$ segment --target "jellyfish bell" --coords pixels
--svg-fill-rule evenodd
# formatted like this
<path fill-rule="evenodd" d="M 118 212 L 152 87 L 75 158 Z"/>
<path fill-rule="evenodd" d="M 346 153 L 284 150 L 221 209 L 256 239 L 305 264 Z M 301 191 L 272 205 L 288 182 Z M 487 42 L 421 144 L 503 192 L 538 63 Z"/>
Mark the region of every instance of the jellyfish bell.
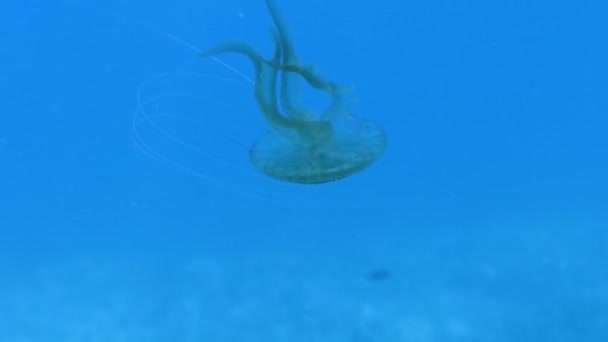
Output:
<path fill-rule="evenodd" d="M 275 179 L 289 182 L 305 184 L 318 184 L 336 181 L 347 177 L 365 169 L 375 162 L 384 151 L 384 144 L 385 138 L 383 130 L 375 124 L 350 116 L 329 122 L 322 122 L 326 127 L 314 127 L 315 133 L 313 143 L 307 145 L 308 139 L 301 143 L 296 143 L 281 136 L 273 131 L 269 131 L 254 143 L 249 153 L 253 164 L 265 174 Z M 319 137 L 319 131 L 325 132 Z"/>

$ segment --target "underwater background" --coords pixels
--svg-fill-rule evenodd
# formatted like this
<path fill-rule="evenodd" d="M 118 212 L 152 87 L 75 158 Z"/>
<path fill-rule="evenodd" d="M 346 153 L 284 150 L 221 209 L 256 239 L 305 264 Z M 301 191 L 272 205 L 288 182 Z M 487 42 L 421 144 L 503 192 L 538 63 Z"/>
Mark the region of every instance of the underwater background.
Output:
<path fill-rule="evenodd" d="M 267 128 L 245 77 L 254 75 L 251 66 L 239 56 L 219 57 L 239 73 L 211 59 L 197 56 L 197 51 L 227 40 L 242 40 L 257 46 L 267 57 L 272 55 L 271 22 L 263 0 L 192 1 L 4 1 L 0 6 L 0 342 L 49 341 L 337 341 L 360 342 L 385 341 L 608 341 L 608 48 L 606 44 L 608 4 L 598 1 L 361 1 L 278 1 L 303 63 L 316 65 L 328 79 L 355 88 L 353 112 L 386 128 L 388 142 L 386 154 L 367 170 L 340 181 L 319 185 L 288 184 L 265 177 L 250 164 L 247 149 Z M 142 105 L 142 96 L 149 100 L 151 117 L 158 111 L 158 125 L 133 120 Z M 153 101 L 163 94 L 187 94 L 161 108 Z M 322 104 L 323 98 L 311 93 L 310 104 Z M 158 83 L 144 83 L 156 74 Z"/>

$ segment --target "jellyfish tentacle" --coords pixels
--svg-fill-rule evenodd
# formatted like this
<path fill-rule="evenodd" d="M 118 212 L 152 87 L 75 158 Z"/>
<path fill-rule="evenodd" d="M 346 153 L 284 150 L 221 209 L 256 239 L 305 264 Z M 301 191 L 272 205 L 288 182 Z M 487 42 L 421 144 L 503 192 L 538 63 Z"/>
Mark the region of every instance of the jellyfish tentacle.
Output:
<path fill-rule="evenodd" d="M 338 115 L 346 114 L 348 98 L 352 97 L 352 89 L 331 81 L 325 80 L 316 67 L 312 66 L 286 64 L 281 65 L 275 65 L 274 67 L 290 72 L 296 73 L 302 76 L 312 87 L 325 92 L 332 97 L 332 102 L 329 107 L 319 119 L 330 120 L 334 118 Z"/>
<path fill-rule="evenodd" d="M 284 72 L 286 69 L 277 68 L 282 70 L 281 75 L 281 86 L 279 90 L 281 100 L 281 104 L 288 116 L 298 120 L 313 120 L 315 116 L 310 114 L 310 111 L 303 109 L 302 98 L 302 85 L 297 78 L 293 77 L 292 72 Z M 282 58 L 279 62 L 271 65 L 275 67 L 279 65 L 292 64 L 296 65 L 300 63 L 299 59 L 295 52 L 295 48 L 289 34 L 286 21 L 281 14 L 274 0 L 266 0 L 266 4 L 272 19 L 276 28 L 276 33 L 275 44 L 279 45 L 282 50 Z"/>
<path fill-rule="evenodd" d="M 278 36 L 282 50 L 284 63 L 293 63 L 297 62 L 297 58 L 295 53 L 295 49 L 288 34 L 286 21 L 283 18 L 274 0 L 266 0 L 266 5 L 273 20 Z"/>
<path fill-rule="evenodd" d="M 277 82 L 279 70 L 278 68 L 274 68 L 273 65 L 277 64 L 281 64 L 283 56 L 283 51 L 282 46 L 280 40 L 279 34 L 274 27 L 270 27 L 269 29 L 275 44 L 275 49 L 272 61 L 267 61 L 271 75 L 269 87 L 269 91 L 270 103 L 274 104 L 277 111 L 280 111 L 277 98 Z"/>
<path fill-rule="evenodd" d="M 306 66 L 301 64 L 297 56 L 288 31 L 286 22 L 280 12 L 276 4 L 275 0 L 266 0 L 267 7 L 275 25 L 278 36 L 275 40 L 275 44 L 280 44 L 283 52 L 283 57 L 280 64 L 273 63 L 272 67 L 282 70 L 281 77 L 281 100 L 287 114 L 291 117 L 301 120 L 311 120 L 310 111 L 298 109 L 302 107 L 298 100 L 295 104 L 290 94 L 300 93 L 297 89 L 297 84 L 291 74 L 294 73 L 301 75 L 313 88 L 324 91 L 332 98 L 332 102 L 327 110 L 326 109 L 320 119 L 329 120 L 333 118 L 340 113 L 344 112 L 346 105 L 346 95 L 351 93 L 342 86 L 336 83 L 326 80 L 314 66 Z"/>
<path fill-rule="evenodd" d="M 256 100 L 261 110 L 271 127 L 277 130 L 286 127 L 291 128 L 295 127 L 295 123 L 291 120 L 283 116 L 278 109 L 276 103 L 276 96 L 274 96 L 276 84 L 276 70 L 269 70 L 270 75 L 267 90 L 265 86 L 266 75 L 264 66 L 266 62 L 260 53 L 255 48 L 248 44 L 239 42 L 230 42 L 224 44 L 218 45 L 200 53 L 200 57 L 209 57 L 220 54 L 227 53 L 235 53 L 240 54 L 248 58 L 253 65 L 255 73 L 255 94 Z M 270 100 L 266 99 L 270 96 Z"/>
<path fill-rule="evenodd" d="M 204 58 L 213 56 L 225 53 L 235 53 L 243 55 L 247 57 L 252 63 L 254 67 L 256 74 L 257 75 L 262 72 L 263 62 L 264 60 L 261 54 L 252 46 L 246 43 L 240 42 L 226 42 L 228 43 L 221 44 L 200 52 L 200 56 Z"/>

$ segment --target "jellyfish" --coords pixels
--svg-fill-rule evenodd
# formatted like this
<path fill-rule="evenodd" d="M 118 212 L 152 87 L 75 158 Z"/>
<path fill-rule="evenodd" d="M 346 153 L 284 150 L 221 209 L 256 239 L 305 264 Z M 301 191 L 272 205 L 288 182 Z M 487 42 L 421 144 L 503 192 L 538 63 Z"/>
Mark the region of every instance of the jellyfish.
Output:
<path fill-rule="evenodd" d="M 254 84 L 254 96 L 258 106 L 268 126 L 268 131 L 249 148 L 249 158 L 253 165 L 264 174 L 277 180 L 303 184 L 322 184 L 346 178 L 367 168 L 384 154 L 386 147 L 386 134 L 382 127 L 374 123 L 361 119 L 350 113 L 349 106 L 352 95 L 350 89 L 324 78 L 313 65 L 302 65 L 287 31 L 285 22 L 274 0 L 264 0 L 274 24 L 271 30 L 275 47 L 274 54 L 271 59 L 266 59 L 252 46 L 243 42 L 228 42 L 201 52 L 202 57 L 211 57 L 225 53 L 237 53 L 249 59 L 253 65 L 255 73 Z M 297 75 L 312 87 L 327 94 L 331 99 L 329 107 L 321 112 L 306 109 L 299 102 L 294 79 Z"/>

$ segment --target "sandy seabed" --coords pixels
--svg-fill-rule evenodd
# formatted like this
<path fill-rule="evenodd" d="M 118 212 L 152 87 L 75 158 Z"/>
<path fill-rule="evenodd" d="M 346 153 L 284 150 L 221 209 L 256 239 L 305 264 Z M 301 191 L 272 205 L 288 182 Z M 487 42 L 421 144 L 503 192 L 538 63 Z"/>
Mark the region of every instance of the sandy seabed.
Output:
<path fill-rule="evenodd" d="M 608 260 L 608 231 L 599 225 L 574 229 L 561 227 L 513 228 L 500 227 L 484 230 L 457 230 L 420 234 L 412 232 L 398 236 L 354 240 L 341 248 L 320 250 L 308 249 L 217 254 L 211 253 L 166 259 L 141 256 L 86 257 L 50 262 L 0 284 L 0 341 L 5 342 L 106 342 L 173 341 L 237 342 L 241 341 L 346 342 L 400 341 L 407 342 L 492 341 L 608 341 L 608 268 L 601 260 Z"/>

